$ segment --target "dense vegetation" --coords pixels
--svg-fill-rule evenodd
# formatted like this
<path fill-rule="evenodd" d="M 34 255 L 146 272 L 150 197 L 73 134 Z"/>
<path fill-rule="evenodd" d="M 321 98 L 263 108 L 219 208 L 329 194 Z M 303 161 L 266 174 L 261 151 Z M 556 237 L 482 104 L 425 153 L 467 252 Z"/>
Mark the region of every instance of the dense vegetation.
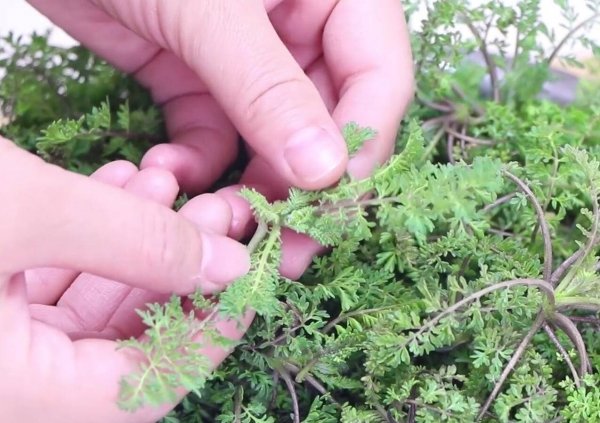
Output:
<path fill-rule="evenodd" d="M 183 314 L 179 298 L 141 313 L 149 327 L 150 343 L 126 342 L 148 353 L 148 367 L 124 381 L 122 405 L 131 408 L 169 398 L 173 387 L 183 383 L 194 391 L 163 421 L 172 423 L 345 422 L 600 422 L 600 263 L 597 256 L 600 231 L 600 85 L 594 78 L 580 84 L 575 100 L 565 106 L 542 96 L 553 76 L 550 65 L 557 58 L 577 66 L 576 59 L 560 56 L 566 43 L 578 43 L 597 54 L 600 48 L 585 36 L 598 29 L 599 1 L 587 1 L 587 15 L 577 16 L 568 1 L 555 1 L 563 12 L 566 36 L 559 36 L 539 18 L 540 0 L 523 0 L 516 8 L 495 0 L 474 7 L 468 0 L 428 1 L 425 21 L 413 36 L 418 95 L 398 134 L 396 155 L 367 181 L 343 180 L 336 188 L 314 194 L 292 189 L 288 200 L 270 204 L 254 190 L 243 193 L 255 210 L 260 229 L 250 243 L 254 263 L 250 273 L 217 298 L 193 297 L 197 305 L 234 318 L 250 307 L 259 313 L 252 327 L 230 358 L 212 376 L 205 373 L 201 356 L 179 354 L 188 333 L 211 328 Z M 11 122 L 0 132 L 48 160 L 84 174 L 111 160 L 122 157 L 136 162 L 149 145 L 165 138 L 160 116 L 143 89 L 81 48 L 61 49 L 48 45 L 46 35 L 27 40 L 8 36 L 0 43 L 0 68 L 7 73 L 0 83 L 1 108 Z M 316 261 L 299 281 L 287 280 L 278 274 L 279 233 L 285 227 L 309 234 L 332 249 Z M 349 123 L 344 132 L 353 152 L 377 131 Z M 422 1 L 404 1 L 409 18 Z M 548 52 L 540 47 L 547 42 L 555 47 Z M 466 60 L 475 53 L 483 60 Z"/>

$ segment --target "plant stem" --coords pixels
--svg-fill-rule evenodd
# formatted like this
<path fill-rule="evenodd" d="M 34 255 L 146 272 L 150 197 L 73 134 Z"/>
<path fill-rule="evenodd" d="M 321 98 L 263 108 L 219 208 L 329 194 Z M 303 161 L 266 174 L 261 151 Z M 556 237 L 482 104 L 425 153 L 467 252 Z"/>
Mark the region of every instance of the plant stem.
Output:
<path fill-rule="evenodd" d="M 446 130 L 447 133 L 451 134 L 458 139 L 466 141 L 472 144 L 479 145 L 491 146 L 495 144 L 494 140 L 482 139 L 478 138 L 467 135 L 455 130 L 451 127 L 448 127 Z"/>
<path fill-rule="evenodd" d="M 429 100 L 419 93 L 417 96 L 418 100 L 425 106 L 430 109 L 444 113 L 450 113 L 454 111 L 454 106 L 453 108 L 451 104 L 445 104 L 438 102 Z"/>
<path fill-rule="evenodd" d="M 537 287 L 545 293 L 549 302 L 549 307 L 554 308 L 555 299 L 552 286 L 548 282 L 537 279 L 517 279 L 501 282 L 500 282 L 474 293 L 452 305 L 422 326 L 417 332 L 412 333 L 412 336 L 398 348 L 404 348 L 411 342 L 416 339 L 422 334 L 434 327 L 442 319 L 458 310 L 467 304 L 495 291 L 520 285 L 531 286 Z"/>
<path fill-rule="evenodd" d="M 258 246 L 266 236 L 268 231 L 268 226 L 264 221 L 259 221 L 257 229 L 255 233 L 249 242 L 247 248 L 250 254 L 251 254 L 256 250 Z"/>
<path fill-rule="evenodd" d="M 596 317 L 585 317 L 571 316 L 570 318 L 574 323 L 578 323 L 589 324 L 596 326 L 598 328 L 600 328 L 600 319 Z"/>
<path fill-rule="evenodd" d="M 455 133 L 456 131 L 449 132 L 447 131 L 453 129 L 453 124 L 451 123 L 447 125 L 446 129 L 447 137 L 446 150 L 449 163 L 454 164 L 455 164 L 454 153 L 453 151 L 454 147 L 454 142 L 455 138 L 453 134 L 453 132 Z"/>
<path fill-rule="evenodd" d="M 552 248 L 550 231 L 546 220 L 544 216 L 544 212 L 541 205 L 532 190 L 528 187 L 526 183 L 515 175 L 505 170 L 504 174 L 516 184 L 524 194 L 528 197 L 536 212 L 540 228 L 542 233 L 544 245 L 544 260 L 543 279 L 546 281 L 550 281 L 552 272 Z"/>
<path fill-rule="evenodd" d="M 513 199 L 517 194 L 518 193 L 514 192 L 505 195 L 497 199 L 497 200 L 490 204 L 484 207 L 481 211 L 484 213 L 486 213 L 497 207 L 506 203 Z"/>
<path fill-rule="evenodd" d="M 235 390 L 234 411 L 234 423 L 241 423 L 242 402 L 243 398 L 242 389 L 239 385 Z"/>
<path fill-rule="evenodd" d="M 562 48 L 571 37 L 578 31 L 586 25 L 594 20 L 600 16 L 600 12 L 596 12 L 591 16 L 581 22 L 571 29 L 557 45 L 553 51 L 552 51 L 547 60 L 547 64 L 550 65 L 554 60 Z"/>
<path fill-rule="evenodd" d="M 424 152 L 422 158 L 423 156 L 422 160 L 428 160 L 430 155 L 437 146 L 439 142 L 442 138 L 446 129 L 444 124 L 441 126 L 432 138 L 430 143 L 427 146 Z"/>
<path fill-rule="evenodd" d="M 567 352 L 561 344 L 552 328 L 546 323 L 544 323 L 543 327 L 550 339 L 554 344 L 565 361 L 565 362 L 569 368 L 576 386 L 579 387 L 581 383 L 577 371 L 574 366 L 574 365 Z"/>
<path fill-rule="evenodd" d="M 574 266 L 579 266 L 582 260 L 584 260 L 587 255 L 591 253 L 598 240 L 598 233 L 600 229 L 600 208 L 597 190 L 593 189 L 591 195 L 592 199 L 593 219 L 588 242 L 562 264 L 559 269 L 564 265 L 564 269 L 556 276 L 556 284 L 566 271 Z M 558 287 L 558 291 L 566 291 L 568 288 L 573 278 L 567 275 L 566 280 L 561 281 L 561 283 Z"/>
<path fill-rule="evenodd" d="M 560 313 L 556 313 L 552 316 L 552 320 L 555 325 L 565 332 L 565 333 L 570 339 L 577 351 L 580 359 L 580 366 L 579 373 L 580 377 L 584 377 L 589 372 L 591 372 L 591 366 L 584 341 L 576 325 L 566 316 Z"/>
<path fill-rule="evenodd" d="M 498 83 L 497 67 L 488 50 L 486 42 L 479 31 L 468 17 L 463 15 L 466 24 L 469 29 L 475 37 L 479 45 L 480 50 L 482 54 L 487 67 L 490 78 L 490 84 L 492 89 L 493 97 L 493 101 L 499 103 L 501 99 L 500 94 Z"/>
<path fill-rule="evenodd" d="M 557 151 L 553 143 L 553 160 L 552 173 L 550 177 L 550 185 L 547 192 L 546 196 L 546 200 L 542 208 L 545 215 L 551 202 L 554 191 L 555 184 L 559 166 L 559 160 Z M 534 242 L 540 227 L 540 221 L 538 220 L 531 234 L 531 238 L 530 243 Z"/>
<path fill-rule="evenodd" d="M 555 286 L 574 263 L 579 260 L 579 258 L 583 255 L 584 251 L 581 249 L 579 249 L 569 257 L 560 264 L 552 274 L 550 279 L 551 285 Z"/>
<path fill-rule="evenodd" d="M 477 420 L 478 421 L 482 419 L 501 390 L 504 383 L 526 350 L 527 347 L 537 332 L 543 324 L 545 320 L 545 316 L 543 312 L 540 312 L 532 326 L 519 345 L 510 360 L 505 367 L 499 379 L 496 383 L 491 393 L 482 407 L 478 415 Z"/>
<path fill-rule="evenodd" d="M 294 383 L 288 372 L 283 369 L 279 371 L 282 379 L 283 379 L 290 394 L 290 398 L 292 402 L 292 406 L 293 412 L 292 414 L 294 423 L 301 423 L 300 416 L 299 406 L 297 394 L 294 385 Z"/>
<path fill-rule="evenodd" d="M 340 404 L 332 398 L 330 394 L 326 389 L 316 378 L 311 375 L 303 375 L 303 379 L 319 392 L 322 395 L 328 397 L 333 404 L 338 405 Z M 285 362 L 284 366 L 286 370 L 296 375 L 297 375 L 302 371 L 298 367 L 292 364 L 293 363 Z"/>

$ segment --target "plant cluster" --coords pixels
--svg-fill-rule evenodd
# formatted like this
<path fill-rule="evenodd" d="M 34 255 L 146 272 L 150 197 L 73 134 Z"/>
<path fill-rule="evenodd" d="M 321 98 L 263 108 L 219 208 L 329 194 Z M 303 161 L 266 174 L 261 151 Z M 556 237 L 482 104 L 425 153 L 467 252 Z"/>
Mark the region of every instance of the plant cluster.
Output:
<path fill-rule="evenodd" d="M 561 105 L 544 98 L 544 89 L 554 77 L 550 66 L 558 58 L 577 66 L 575 58 L 561 56 L 563 46 L 577 42 L 598 54 L 600 49 L 585 35 L 598 28 L 599 1 L 587 0 L 588 15 L 578 17 L 569 1 L 555 1 L 563 12 L 566 36 L 559 36 L 540 20 L 540 0 L 523 0 L 515 8 L 500 0 L 488 0 L 476 7 L 467 0 L 441 0 L 430 2 L 404 1 L 409 18 L 425 7 L 425 17 L 413 38 L 418 91 L 416 100 L 398 133 L 396 153 L 367 180 L 344 179 L 335 187 L 314 193 L 291 189 L 287 199 L 270 203 L 258 192 L 247 189 L 241 193 L 252 206 L 259 226 L 248 247 L 252 252 L 251 271 L 214 299 L 192 294 L 195 307 L 209 317 L 201 321 L 183 309 L 180 297 L 140 311 L 150 341 L 123 340 L 123 346 L 141 349 L 149 359 L 142 369 L 123 380 L 121 405 L 129 409 L 170 400 L 176 387 L 184 386 L 192 392 L 162 423 L 219 422 L 223 423 L 312 422 L 600 422 L 600 262 L 597 254 L 600 241 L 600 108 L 593 81 L 581 85 L 575 101 Z M 4 112 L 12 122 L 1 131 L 27 147 L 71 169 L 86 172 L 106 161 L 120 156 L 135 161 L 146 144 L 162 136 L 160 117 L 140 88 L 81 49 L 63 50 L 48 46 L 41 36 L 29 43 L 9 37 L 3 41 L 12 54 L 0 55 L 0 66 L 14 76 L 0 81 Z M 201 356 L 192 352 L 202 347 L 189 341 L 190 335 L 204 330 L 206 339 L 232 347 L 211 325 L 215 316 L 236 319 L 251 308 L 258 316 L 231 356 L 212 374 Z M 278 274 L 283 227 L 307 234 L 329 248 L 297 282 Z M 349 123 L 343 131 L 352 153 L 373 137 L 376 130 Z M 37 103 L 64 102 L 64 108 L 37 109 Z M 545 41 L 554 46 L 549 52 L 541 48 Z M 483 62 L 465 59 L 477 53 Z"/>

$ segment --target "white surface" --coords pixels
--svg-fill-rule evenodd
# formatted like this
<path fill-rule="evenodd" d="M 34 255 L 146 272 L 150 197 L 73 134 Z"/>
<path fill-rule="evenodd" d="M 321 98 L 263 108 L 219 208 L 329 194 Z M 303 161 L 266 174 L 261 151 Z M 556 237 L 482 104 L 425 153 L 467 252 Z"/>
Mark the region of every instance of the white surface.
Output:
<path fill-rule="evenodd" d="M 52 29 L 52 34 L 50 40 L 52 44 L 67 46 L 72 45 L 76 42 L 63 31 L 55 26 L 44 16 L 31 6 L 24 0 L 0 0 L 0 35 L 5 35 L 9 32 L 13 32 L 17 35 L 29 35 L 35 31 L 41 33 L 45 33 L 48 29 Z"/>
<path fill-rule="evenodd" d="M 76 42 L 60 29 L 55 27 L 51 22 L 32 7 L 24 0 L 0 0 L 0 35 L 4 35 L 10 31 L 12 31 L 17 34 L 28 35 L 35 31 L 44 32 L 48 29 L 52 28 L 52 33 L 51 42 L 60 45 L 71 45 Z M 542 0 L 542 13 L 543 19 L 548 26 L 555 29 L 559 38 L 566 31 L 557 25 L 563 22 L 558 9 L 555 5 L 553 0 Z M 573 4 L 577 4 L 581 8 L 579 20 L 590 15 L 586 8 L 584 0 L 572 0 Z M 520 0 L 504 0 L 509 4 L 518 4 Z M 593 34 L 595 39 L 600 43 L 600 29 L 597 34 Z M 580 55 L 585 53 L 579 49 L 571 52 Z M 563 53 L 569 52 L 569 46 L 565 46 Z"/>

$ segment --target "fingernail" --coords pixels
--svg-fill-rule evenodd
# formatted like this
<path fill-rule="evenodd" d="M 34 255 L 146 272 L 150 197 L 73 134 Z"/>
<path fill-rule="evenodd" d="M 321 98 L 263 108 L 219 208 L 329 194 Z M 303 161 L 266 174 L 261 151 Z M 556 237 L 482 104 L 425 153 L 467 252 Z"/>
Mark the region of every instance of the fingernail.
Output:
<path fill-rule="evenodd" d="M 202 233 L 203 261 L 200 278 L 210 284 L 225 285 L 246 274 L 250 268 L 250 257 L 247 248 L 243 245 L 230 238 L 221 235 L 206 233 Z"/>
<path fill-rule="evenodd" d="M 341 171 L 346 162 L 347 150 L 340 135 L 340 140 L 335 139 L 333 135 L 321 128 L 315 127 L 309 127 L 294 134 L 288 141 L 284 152 L 284 156 L 289 166 L 296 177 L 307 183 L 314 183 L 324 179 L 330 179 L 332 172 L 337 170 Z"/>

